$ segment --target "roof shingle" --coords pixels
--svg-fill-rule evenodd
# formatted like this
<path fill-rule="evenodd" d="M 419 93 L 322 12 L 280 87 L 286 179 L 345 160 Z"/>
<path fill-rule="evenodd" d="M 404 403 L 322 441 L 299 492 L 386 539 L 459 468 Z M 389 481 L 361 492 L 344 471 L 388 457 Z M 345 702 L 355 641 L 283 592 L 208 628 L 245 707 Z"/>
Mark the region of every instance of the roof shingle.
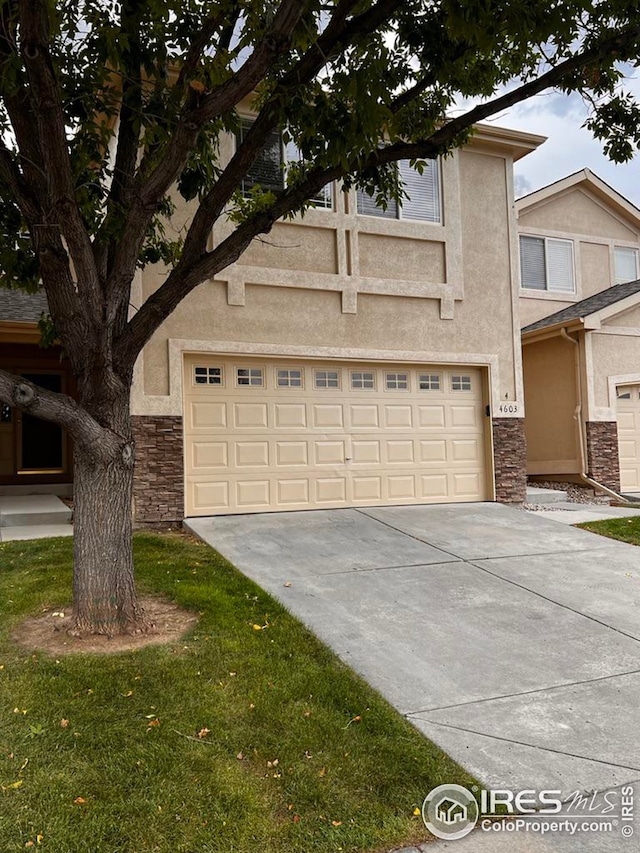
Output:
<path fill-rule="evenodd" d="M 634 294 L 640 292 L 640 279 L 610 287 L 592 296 L 582 300 L 522 328 L 522 332 L 526 333 L 589 316 Z"/>
<path fill-rule="evenodd" d="M 43 312 L 48 314 L 48 306 L 45 293 L 41 291 L 32 294 L 19 290 L 8 290 L 0 287 L 0 321 L 5 321 L 31 323 L 37 323 Z"/>

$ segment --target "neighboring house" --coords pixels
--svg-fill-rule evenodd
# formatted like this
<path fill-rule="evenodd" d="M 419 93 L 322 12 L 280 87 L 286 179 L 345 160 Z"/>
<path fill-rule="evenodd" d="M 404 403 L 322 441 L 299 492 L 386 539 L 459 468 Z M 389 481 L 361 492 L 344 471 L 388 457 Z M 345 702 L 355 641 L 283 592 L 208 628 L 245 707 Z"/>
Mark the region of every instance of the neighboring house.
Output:
<path fill-rule="evenodd" d="M 590 171 L 583 170 L 516 201 L 521 261 L 520 309 L 521 313 L 526 416 L 527 466 L 529 475 L 575 478 L 584 474 L 616 491 L 640 492 L 640 286 L 639 277 L 640 211 Z"/>
<path fill-rule="evenodd" d="M 18 488 L 22 491 L 32 492 L 54 490 L 59 493 L 69 493 L 72 480 L 72 456 L 70 442 L 60 427 L 22 413 L 0 402 L 0 492 Z M 45 295 L 0 289 L 0 366 L 55 391 L 73 392 L 75 386 L 69 369 L 62 359 L 59 346 L 43 349 L 38 346 L 40 335 L 37 324 L 42 314 L 48 312 Z"/>
<path fill-rule="evenodd" d="M 188 296 L 152 338 L 138 361 L 132 403 L 137 438 L 136 513 L 139 520 L 155 522 L 187 516 L 360 506 L 493 500 L 522 501 L 526 484 L 518 300 L 518 251 L 513 206 L 513 162 L 538 147 L 543 137 L 481 126 L 469 146 L 427 169 L 423 178 L 401 166 L 410 182 L 411 201 L 399 212 L 392 204 L 385 213 L 367 198 L 332 187 L 303 218 L 277 224 L 267 237 L 256 240 L 238 262 Z M 277 135 L 254 170 L 262 185 L 283 181 Z M 161 283 L 166 273 L 160 266 L 144 269 L 131 300 L 135 306 Z M 212 235 L 212 245 L 223 239 L 228 226 L 219 224 Z M 222 156 L 231 157 L 234 138 L 222 140 Z M 184 205 L 178 215 L 186 221 L 191 213 Z"/>
<path fill-rule="evenodd" d="M 400 211 L 393 205 L 383 212 L 367 197 L 332 186 L 302 218 L 278 223 L 269 235 L 255 241 L 237 263 L 190 294 L 152 338 L 137 362 L 132 399 L 136 443 L 135 512 L 139 522 L 171 522 L 186 516 L 321 508 L 491 500 L 522 501 L 525 493 L 525 456 L 518 292 L 519 279 L 517 234 L 513 209 L 513 163 L 545 141 L 539 136 L 481 125 L 468 146 L 426 169 L 423 177 L 401 163 L 411 198 Z M 282 183 L 280 137 L 274 135 L 251 175 L 263 185 Z M 167 271 L 158 264 L 139 273 L 131 298 L 133 309 L 162 283 Z M 230 135 L 221 140 L 222 156 L 230 158 L 236 142 Z M 213 231 L 212 245 L 220 241 L 231 226 L 221 222 Z M 174 221 L 188 221 L 193 208 L 182 203 Z"/>

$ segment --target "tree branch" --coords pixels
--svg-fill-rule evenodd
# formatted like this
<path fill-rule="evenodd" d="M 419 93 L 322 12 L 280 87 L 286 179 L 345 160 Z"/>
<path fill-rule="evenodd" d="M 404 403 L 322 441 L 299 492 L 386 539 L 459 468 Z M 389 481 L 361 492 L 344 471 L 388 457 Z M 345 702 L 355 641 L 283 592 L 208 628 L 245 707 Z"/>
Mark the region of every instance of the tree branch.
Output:
<path fill-rule="evenodd" d="M 352 172 L 406 159 L 433 158 L 450 149 L 460 135 L 478 122 L 530 97 L 562 82 L 564 78 L 608 56 L 612 50 L 620 50 L 640 36 L 640 25 L 613 33 L 594 47 L 581 51 L 539 77 L 505 94 L 477 106 L 460 116 L 448 121 L 428 138 L 411 143 L 399 142 L 372 152 L 364 162 L 352 162 L 347 168 L 337 167 L 311 170 L 302 182 L 283 191 L 268 210 L 261 211 L 243 223 L 228 237 L 211 252 L 186 254 L 160 287 L 147 300 L 132 319 L 117 346 L 117 358 L 127 364 L 133 361 L 149 338 L 186 295 L 200 283 L 211 278 L 236 261 L 254 238 L 261 233 L 267 233 L 278 219 L 299 210 L 306 200 L 331 181 L 339 179 Z M 201 232 L 204 220 L 197 226 Z"/>
<path fill-rule="evenodd" d="M 105 442 L 113 444 L 113 449 L 117 450 L 120 444 L 115 435 L 111 434 L 96 421 L 71 397 L 42 388 L 24 378 L 0 369 L 0 401 L 36 417 L 58 424 L 67 430 L 74 440 L 84 446 L 89 452 L 97 446 L 104 447 Z"/>
<path fill-rule="evenodd" d="M 59 224 L 68 246 L 83 293 L 82 305 L 89 306 L 96 326 L 101 322 L 100 288 L 90 239 L 81 217 L 75 197 L 75 190 L 68 148 L 61 93 L 55 75 L 49 49 L 49 24 L 46 0 L 19 0 L 21 32 L 21 51 L 30 85 L 30 94 L 41 156 L 48 181 L 48 199 L 54 221 Z"/>

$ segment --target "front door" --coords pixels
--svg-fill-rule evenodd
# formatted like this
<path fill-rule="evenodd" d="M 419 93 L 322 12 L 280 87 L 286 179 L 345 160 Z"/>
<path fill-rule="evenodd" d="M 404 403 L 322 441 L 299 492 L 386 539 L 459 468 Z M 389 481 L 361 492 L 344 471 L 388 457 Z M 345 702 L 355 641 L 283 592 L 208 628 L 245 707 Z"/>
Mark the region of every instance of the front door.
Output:
<path fill-rule="evenodd" d="M 5 404 L 0 404 L 0 484 L 30 484 L 40 482 L 58 482 L 70 473 L 69 463 L 70 455 L 66 434 L 58 425 L 29 415 Z M 19 375 L 41 387 L 59 393 L 65 391 L 65 374 L 58 370 L 39 370 L 15 370 Z"/>
<path fill-rule="evenodd" d="M 58 474 L 64 472 L 64 435 L 60 426 L 18 411 L 16 419 L 18 427 L 18 474 Z M 22 373 L 23 377 L 38 386 L 58 393 L 62 392 L 62 373 L 46 372 L 48 373 Z"/>

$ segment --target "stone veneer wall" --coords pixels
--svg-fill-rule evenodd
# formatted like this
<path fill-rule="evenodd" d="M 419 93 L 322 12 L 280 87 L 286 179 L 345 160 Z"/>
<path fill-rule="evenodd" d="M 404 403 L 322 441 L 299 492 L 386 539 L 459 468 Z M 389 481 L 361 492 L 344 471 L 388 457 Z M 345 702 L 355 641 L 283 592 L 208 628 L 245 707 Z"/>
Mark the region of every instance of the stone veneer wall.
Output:
<path fill-rule="evenodd" d="M 620 476 L 617 422 L 613 422 L 586 422 L 587 459 L 588 467 L 588 473 L 591 478 L 617 492 L 620 490 Z"/>
<path fill-rule="evenodd" d="M 520 503 L 524 501 L 526 496 L 526 444 L 524 424 L 524 418 L 494 418 L 492 423 L 493 427 L 493 438 L 496 496 L 497 501 L 505 503 Z"/>
<path fill-rule="evenodd" d="M 132 423 L 136 449 L 134 477 L 134 520 L 141 524 L 159 524 L 180 522 L 184 516 L 183 430 L 182 416 L 132 416 Z"/>

